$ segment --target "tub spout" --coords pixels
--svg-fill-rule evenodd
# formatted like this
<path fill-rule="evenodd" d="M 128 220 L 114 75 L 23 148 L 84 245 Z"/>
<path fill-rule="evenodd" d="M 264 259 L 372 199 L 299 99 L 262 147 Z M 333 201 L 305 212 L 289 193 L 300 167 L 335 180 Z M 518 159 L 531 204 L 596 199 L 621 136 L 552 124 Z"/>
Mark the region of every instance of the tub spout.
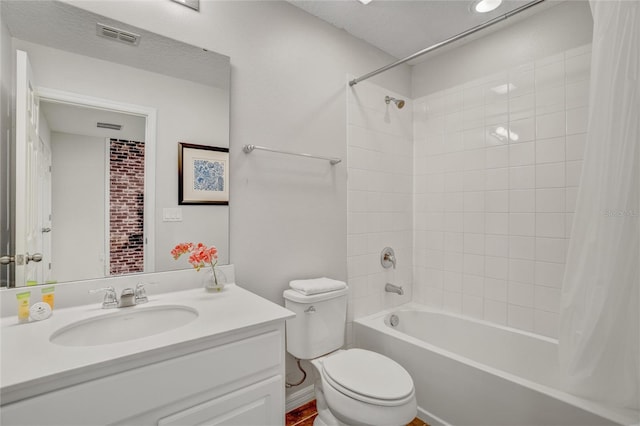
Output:
<path fill-rule="evenodd" d="M 396 293 L 399 295 L 403 295 L 404 293 L 402 286 L 398 286 L 390 283 L 386 283 L 385 287 L 385 291 L 387 292 Z"/>

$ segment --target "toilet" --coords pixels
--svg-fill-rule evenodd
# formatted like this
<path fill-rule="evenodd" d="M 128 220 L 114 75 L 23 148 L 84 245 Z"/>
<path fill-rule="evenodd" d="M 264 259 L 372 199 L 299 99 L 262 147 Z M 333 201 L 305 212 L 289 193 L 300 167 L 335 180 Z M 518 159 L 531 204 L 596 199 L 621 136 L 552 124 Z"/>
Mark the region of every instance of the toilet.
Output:
<path fill-rule="evenodd" d="M 396 426 L 405 425 L 413 420 L 417 412 L 415 390 L 411 376 L 400 364 L 383 355 L 364 349 L 340 349 L 344 344 L 348 288 L 318 294 L 306 295 L 292 289 L 284 290 L 285 307 L 296 313 L 296 317 L 286 321 L 286 339 L 287 351 L 296 358 L 310 361 L 314 369 L 315 382 L 314 386 L 318 415 L 314 421 L 314 426 L 355 425 L 380 426 Z"/>

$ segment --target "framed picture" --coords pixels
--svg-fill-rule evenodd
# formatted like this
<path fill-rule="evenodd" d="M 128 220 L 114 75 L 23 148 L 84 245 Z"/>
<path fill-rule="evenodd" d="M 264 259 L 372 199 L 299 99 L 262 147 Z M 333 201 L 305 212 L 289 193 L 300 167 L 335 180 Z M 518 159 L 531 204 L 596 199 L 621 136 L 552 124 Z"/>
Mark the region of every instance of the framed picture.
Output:
<path fill-rule="evenodd" d="M 224 148 L 179 142 L 178 164 L 179 186 L 179 205 L 196 204 L 207 204 L 228 205 L 229 197 L 229 149 Z"/>

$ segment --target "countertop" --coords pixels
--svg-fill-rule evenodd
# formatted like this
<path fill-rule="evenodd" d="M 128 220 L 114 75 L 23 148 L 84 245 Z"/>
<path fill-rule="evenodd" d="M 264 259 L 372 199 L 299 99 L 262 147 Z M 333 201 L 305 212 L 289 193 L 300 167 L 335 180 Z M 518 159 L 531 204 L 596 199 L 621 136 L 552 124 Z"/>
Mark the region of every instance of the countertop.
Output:
<path fill-rule="evenodd" d="M 5 404 L 42 393 L 115 372 L 136 367 L 198 349 L 198 345 L 209 344 L 214 339 L 230 341 L 253 328 L 281 322 L 294 316 L 292 312 L 234 284 L 228 284 L 222 292 L 210 293 L 201 288 L 158 294 L 150 294 L 148 303 L 132 307 L 106 310 L 101 308 L 101 303 L 89 304 L 54 310 L 53 315 L 47 320 L 19 324 L 15 316 L 2 318 L 0 339 L 2 352 L 0 374 L 1 402 Z M 186 325 L 151 336 L 122 342 L 95 346 L 73 347 L 63 346 L 50 342 L 49 338 L 56 330 L 78 321 L 111 313 L 154 307 L 163 305 L 184 305 L 198 310 L 198 317 Z"/>

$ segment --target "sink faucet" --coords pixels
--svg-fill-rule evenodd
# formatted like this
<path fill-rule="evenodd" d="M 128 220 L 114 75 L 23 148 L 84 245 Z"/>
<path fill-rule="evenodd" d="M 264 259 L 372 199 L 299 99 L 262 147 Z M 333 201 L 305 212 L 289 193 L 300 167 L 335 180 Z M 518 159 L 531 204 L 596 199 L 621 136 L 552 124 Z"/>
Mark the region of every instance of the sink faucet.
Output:
<path fill-rule="evenodd" d="M 113 286 L 97 289 L 89 290 L 90 294 L 101 292 L 106 292 L 103 300 L 102 307 L 104 309 L 128 307 L 148 302 L 148 299 L 144 287 L 145 283 L 138 283 L 135 289 L 129 288 L 123 289 L 119 301 L 115 290 Z"/>
<path fill-rule="evenodd" d="M 118 306 L 119 307 L 126 307 L 135 306 L 136 303 L 134 297 L 135 297 L 135 293 L 133 289 L 131 288 L 125 288 L 124 290 L 123 288 L 120 298 L 120 302 Z"/>
<path fill-rule="evenodd" d="M 404 293 L 402 286 L 398 286 L 390 283 L 386 283 L 385 287 L 385 291 L 387 292 L 396 293 L 399 295 L 403 295 Z"/>

